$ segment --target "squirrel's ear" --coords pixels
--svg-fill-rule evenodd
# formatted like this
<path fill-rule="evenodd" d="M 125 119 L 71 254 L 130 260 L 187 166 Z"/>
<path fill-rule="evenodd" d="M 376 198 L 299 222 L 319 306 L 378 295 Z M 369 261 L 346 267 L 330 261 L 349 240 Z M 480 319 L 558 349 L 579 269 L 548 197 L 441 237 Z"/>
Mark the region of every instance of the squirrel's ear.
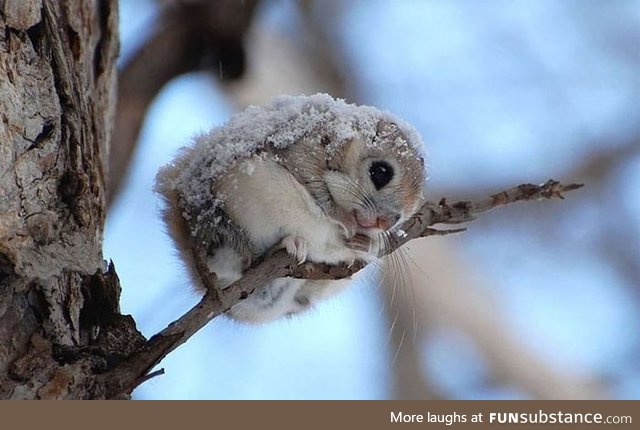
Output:
<path fill-rule="evenodd" d="M 345 172 L 354 172 L 358 167 L 364 151 L 365 144 L 362 139 L 354 138 L 341 143 L 336 149 L 334 153 L 326 159 L 326 166 L 328 170 L 331 170 Z"/>

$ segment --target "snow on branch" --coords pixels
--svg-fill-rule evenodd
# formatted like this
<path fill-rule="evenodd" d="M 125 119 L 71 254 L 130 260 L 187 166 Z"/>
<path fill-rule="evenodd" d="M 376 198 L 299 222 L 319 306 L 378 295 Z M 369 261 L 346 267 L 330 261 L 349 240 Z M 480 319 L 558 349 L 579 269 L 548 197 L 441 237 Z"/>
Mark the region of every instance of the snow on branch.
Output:
<path fill-rule="evenodd" d="M 366 264 L 358 261 L 351 265 L 332 265 L 308 262 L 299 264 L 283 250 L 279 250 L 258 261 L 245 273 L 243 277 L 223 290 L 217 289 L 215 274 L 204 277 L 203 282 L 207 287 L 207 292 L 200 302 L 178 319 L 147 341 L 143 348 L 131 355 L 129 359 L 103 375 L 107 382 L 112 397 L 131 392 L 136 386 L 156 375 L 163 371 L 150 372 L 165 356 L 182 344 L 214 318 L 224 313 L 234 305 L 248 297 L 257 287 L 277 278 L 288 277 L 311 279 L 338 279 L 350 277 L 362 269 Z M 558 198 L 563 199 L 563 193 L 580 188 L 583 184 L 572 184 L 566 185 L 554 180 L 550 180 L 541 185 L 523 184 L 500 192 L 483 199 L 475 201 L 460 201 L 450 204 L 443 198 L 437 203 L 427 201 L 414 216 L 402 225 L 384 254 L 389 254 L 409 241 L 417 238 L 462 232 L 466 228 L 436 229 L 431 226 L 438 224 L 456 225 L 473 221 L 478 215 L 496 208 L 522 201 Z M 205 250 L 194 250 L 199 273 L 207 273 Z"/>

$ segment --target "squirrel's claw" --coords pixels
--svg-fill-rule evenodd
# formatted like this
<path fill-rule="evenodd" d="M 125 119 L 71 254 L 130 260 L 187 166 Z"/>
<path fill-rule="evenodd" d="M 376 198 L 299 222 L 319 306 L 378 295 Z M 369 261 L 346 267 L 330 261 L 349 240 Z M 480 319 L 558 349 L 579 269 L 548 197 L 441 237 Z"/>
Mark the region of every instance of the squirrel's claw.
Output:
<path fill-rule="evenodd" d="M 297 236 L 286 236 L 282 241 L 282 245 L 286 250 L 289 254 L 295 258 L 298 264 L 301 264 L 305 262 L 307 257 L 307 242 L 304 238 Z"/>

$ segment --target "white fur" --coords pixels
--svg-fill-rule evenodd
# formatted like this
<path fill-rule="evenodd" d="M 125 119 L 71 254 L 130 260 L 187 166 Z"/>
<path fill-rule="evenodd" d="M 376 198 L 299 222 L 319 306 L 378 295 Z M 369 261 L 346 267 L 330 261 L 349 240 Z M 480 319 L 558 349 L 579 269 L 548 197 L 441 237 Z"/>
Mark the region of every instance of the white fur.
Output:
<path fill-rule="evenodd" d="M 250 296 L 245 300 L 232 307 L 228 313 L 232 317 L 238 320 L 254 323 L 262 323 L 276 320 L 286 316 L 290 316 L 307 309 L 317 302 L 335 295 L 347 287 L 351 279 L 333 280 L 308 280 L 289 278 L 278 278 Z M 302 304 L 295 300 L 300 297 L 304 297 L 308 300 L 308 304 Z"/>
<path fill-rule="evenodd" d="M 229 247 L 223 247 L 216 250 L 214 256 L 208 258 L 207 262 L 207 266 L 210 271 L 215 273 L 218 281 L 221 288 L 224 288 L 242 277 L 242 268 L 240 256 L 238 254 L 235 250 Z"/>
<path fill-rule="evenodd" d="M 342 227 L 324 214 L 307 190 L 286 170 L 265 154 L 239 163 L 216 183 L 216 193 L 226 196 L 223 208 L 237 226 L 243 229 L 259 255 L 263 254 L 282 240 L 283 247 L 300 260 L 329 263 L 352 262 L 364 255 L 345 247 Z M 281 277 L 257 291 L 244 301 L 234 306 L 229 313 L 233 318 L 250 322 L 266 322 L 299 312 L 311 306 L 316 302 L 335 294 L 348 286 L 349 280 L 333 281 L 311 281 Z M 225 278 L 224 287 L 240 277 L 239 258 L 233 251 L 222 249 L 209 262 L 209 267 L 220 278 Z"/>
<path fill-rule="evenodd" d="M 244 230 L 260 255 L 264 253 L 285 237 L 301 238 L 306 242 L 306 258 L 311 261 L 334 264 L 346 261 L 354 261 L 358 256 L 355 251 L 345 247 L 341 229 L 336 222 L 324 215 L 321 209 L 309 193 L 288 171 L 266 156 L 263 156 L 241 162 L 217 183 L 219 194 L 228 196 L 225 201 L 225 211 L 236 224 Z M 246 166 L 247 162 L 252 165 L 250 169 Z"/>

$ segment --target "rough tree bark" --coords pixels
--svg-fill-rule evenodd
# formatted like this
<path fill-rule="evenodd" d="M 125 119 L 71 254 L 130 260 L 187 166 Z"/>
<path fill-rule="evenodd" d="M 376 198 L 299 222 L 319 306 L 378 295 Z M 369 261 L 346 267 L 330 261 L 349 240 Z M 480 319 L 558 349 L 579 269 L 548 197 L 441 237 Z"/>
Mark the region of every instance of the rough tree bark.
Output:
<path fill-rule="evenodd" d="M 93 399 L 126 397 L 145 378 L 146 368 L 140 373 L 127 373 L 128 379 L 110 380 L 111 371 L 122 368 L 133 355 L 143 355 L 148 347 L 146 340 L 136 329 L 134 319 L 119 313 L 120 286 L 113 265 L 107 265 L 102 256 L 102 239 L 106 208 L 107 168 L 116 94 L 116 60 L 118 52 L 117 0 L 0 0 L 0 398 L 43 399 Z M 244 4 L 238 21 L 245 27 L 256 4 L 252 1 Z M 230 26 L 219 25 L 209 33 L 222 37 L 225 48 L 239 41 L 219 36 L 218 32 Z M 211 12 L 236 3 L 230 1 L 212 3 Z M 227 48 L 224 52 L 228 58 L 235 51 Z"/>
<path fill-rule="evenodd" d="M 106 394 L 100 379 L 95 377 L 126 351 L 117 349 L 142 339 L 127 319 L 118 315 L 119 287 L 112 267 L 107 269 L 102 257 L 102 239 L 105 214 L 105 164 L 112 121 L 115 92 L 115 62 L 118 50 L 117 0 L 0 0 L 0 398 L 103 398 Z M 107 345 L 109 339 L 118 339 L 118 344 Z"/>

